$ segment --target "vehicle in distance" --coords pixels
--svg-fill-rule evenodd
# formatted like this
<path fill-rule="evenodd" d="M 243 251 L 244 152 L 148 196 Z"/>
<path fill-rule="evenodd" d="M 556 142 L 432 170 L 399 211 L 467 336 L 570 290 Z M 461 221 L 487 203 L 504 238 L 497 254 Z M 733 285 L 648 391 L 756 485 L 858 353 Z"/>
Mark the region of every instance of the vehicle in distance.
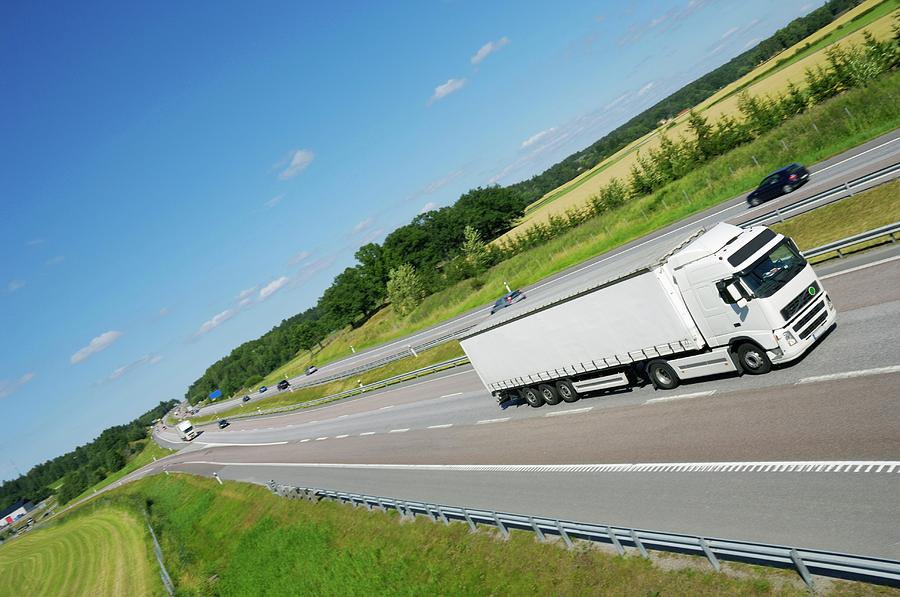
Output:
<path fill-rule="evenodd" d="M 648 381 L 657 389 L 674 389 L 682 380 L 733 372 L 755 374 L 767 373 L 774 364 L 790 363 L 804 354 L 836 321 L 836 312 L 820 281 L 792 240 L 760 225 L 745 230 L 722 222 L 708 231 L 700 230 L 657 261 L 609 280 L 599 280 L 574 292 L 530 305 L 528 310 L 486 320 L 464 335 L 460 343 L 485 387 L 501 402 L 519 396 L 532 406 L 576 401 L 582 393 L 626 387 Z"/>
<path fill-rule="evenodd" d="M 242 402 L 249 402 L 251 399 L 252 398 L 248 395 L 244 395 L 242 399 Z"/>
<path fill-rule="evenodd" d="M 185 420 L 178 423 L 177 428 L 181 437 L 185 441 L 191 441 L 198 435 L 190 420 Z"/>
<path fill-rule="evenodd" d="M 500 310 L 526 298 L 526 295 L 519 290 L 515 290 L 506 294 L 495 302 L 492 307 L 490 313 L 493 314 Z"/>
<path fill-rule="evenodd" d="M 291 386 L 290 385 L 289 381 L 285 379 L 286 380 L 282 380 L 277 384 L 277 388 L 282 391 L 287 389 Z"/>
<path fill-rule="evenodd" d="M 230 424 L 227 419 L 223 419 L 218 421 L 218 426 L 221 430 L 225 428 Z"/>
<path fill-rule="evenodd" d="M 317 371 L 318 370 L 316 366 L 315 365 L 311 365 L 306 368 L 305 374 L 307 375 L 311 375 Z"/>
<path fill-rule="evenodd" d="M 764 202 L 792 192 L 807 182 L 809 178 L 809 171 L 803 166 L 795 162 L 766 176 L 756 189 L 747 196 L 748 205 L 756 206 Z"/>
<path fill-rule="evenodd" d="M 259 394 L 264 393 L 268 390 L 267 386 L 261 386 L 258 390 Z"/>

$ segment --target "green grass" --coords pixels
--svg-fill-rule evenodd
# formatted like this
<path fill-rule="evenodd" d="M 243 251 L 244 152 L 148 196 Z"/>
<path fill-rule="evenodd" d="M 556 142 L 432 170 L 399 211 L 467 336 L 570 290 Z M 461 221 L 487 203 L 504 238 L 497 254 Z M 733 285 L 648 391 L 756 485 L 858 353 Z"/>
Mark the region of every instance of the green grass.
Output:
<path fill-rule="evenodd" d="M 51 595 L 82 595 L 86 596 L 119 595 L 140 596 L 165 594 L 155 561 L 148 547 L 148 533 L 142 521 L 128 510 L 106 505 L 67 516 L 60 522 L 31 531 L 20 537 L 0 546 L 0 596 Z"/>
<path fill-rule="evenodd" d="M 900 180 L 896 180 L 837 202 L 789 219 L 784 222 L 771 226 L 775 230 L 793 238 L 802 250 L 807 250 L 869 230 L 900 221 Z"/>
<path fill-rule="evenodd" d="M 148 439 L 138 440 L 143 445 L 142 450 L 129 460 L 123 468 L 109 475 L 104 479 L 93 486 L 87 489 L 81 494 L 71 501 L 75 502 L 115 482 L 156 459 L 162 458 L 176 452 L 160 446 L 155 442 Z"/>
<path fill-rule="evenodd" d="M 312 387 L 298 389 L 292 392 L 279 393 L 267 398 L 257 399 L 245 406 L 237 406 L 221 413 L 190 419 L 194 424 L 198 425 L 241 414 L 252 413 L 259 408 L 263 411 L 284 406 L 301 405 L 306 402 L 355 388 L 362 384 L 369 384 L 435 364 L 440 363 L 464 354 L 457 341 L 451 341 L 420 353 L 418 357 L 407 357 L 352 377 Z"/>
<path fill-rule="evenodd" d="M 606 213 L 560 235 L 545 244 L 524 252 L 502 262 L 477 278 L 467 280 L 430 296 L 407 318 L 399 318 L 389 306 L 358 329 L 346 331 L 328 345 L 322 354 L 346 356 L 350 344 L 360 348 L 376 345 L 424 329 L 491 301 L 505 292 L 504 280 L 514 288 L 528 285 L 590 258 L 604 253 L 752 189 L 766 173 L 792 161 L 810 164 L 826 159 L 893 129 L 900 123 L 900 72 L 895 72 L 864 88 L 850 91 L 814 107 L 754 141 L 711 161 L 650 196 L 635 200 L 616 210 Z"/>
<path fill-rule="evenodd" d="M 275 497 L 262 487 L 227 481 L 222 487 L 210 480 L 185 475 L 148 477 L 115 492 L 114 496 L 140 504 L 152 502 L 151 517 L 165 556 L 166 564 L 180 595 L 657 595 L 808 595 L 794 574 L 755 567 L 724 564 L 727 570 L 738 570 L 743 578 L 712 572 L 704 559 L 678 557 L 690 567 L 666 571 L 639 557 L 622 557 L 582 546 L 572 550 L 537 542 L 531 534 L 514 532 L 508 541 L 500 540 L 492 531 L 469 533 L 466 524 L 439 525 L 420 517 L 413 522 L 399 523 L 396 513 L 369 512 L 330 502 L 312 503 Z M 835 583 L 838 594 L 855 595 L 888 593 L 878 587 L 849 583 Z"/>

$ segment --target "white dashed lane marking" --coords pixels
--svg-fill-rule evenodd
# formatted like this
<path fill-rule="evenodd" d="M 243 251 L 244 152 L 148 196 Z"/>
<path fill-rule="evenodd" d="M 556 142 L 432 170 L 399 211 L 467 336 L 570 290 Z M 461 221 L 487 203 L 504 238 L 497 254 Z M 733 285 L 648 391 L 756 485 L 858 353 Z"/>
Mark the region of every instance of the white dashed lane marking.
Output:
<path fill-rule="evenodd" d="M 543 416 L 550 417 L 566 415 L 584 413 L 592 410 L 594 407 L 587 407 L 583 408 L 569 410 L 548 413 Z"/>
<path fill-rule="evenodd" d="M 441 429 L 448 428 L 454 426 L 451 424 L 438 424 L 440 425 L 434 425 L 426 427 L 429 429 Z"/>
<path fill-rule="evenodd" d="M 684 394 L 672 396 L 664 396 L 659 398 L 649 399 L 642 404 L 648 404 L 694 398 L 712 395 L 716 393 L 716 390 L 711 390 L 709 391 L 705 391 L 687 394 Z"/>
<path fill-rule="evenodd" d="M 389 431 L 389 433 L 401 433 L 409 431 L 409 428 L 403 428 L 401 429 L 394 429 Z"/>
<path fill-rule="evenodd" d="M 796 382 L 798 384 L 812 383 L 819 382 L 837 380 L 876 375 L 900 372 L 900 365 L 845 372 L 819 376 L 803 378 Z"/>
<path fill-rule="evenodd" d="M 505 418 L 500 418 L 480 420 L 475 423 L 479 425 L 484 424 L 488 424 L 504 422 L 509 420 L 511 418 L 507 417 Z"/>

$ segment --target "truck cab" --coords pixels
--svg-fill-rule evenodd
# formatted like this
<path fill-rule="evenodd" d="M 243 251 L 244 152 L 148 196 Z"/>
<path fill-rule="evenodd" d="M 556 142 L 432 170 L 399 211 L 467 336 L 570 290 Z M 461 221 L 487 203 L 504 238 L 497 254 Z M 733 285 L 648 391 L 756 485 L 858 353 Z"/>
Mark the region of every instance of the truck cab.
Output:
<path fill-rule="evenodd" d="M 189 420 L 186 420 L 179 423 L 177 427 L 181 436 L 183 440 L 190 441 L 197 437 L 198 433 Z"/>
<path fill-rule="evenodd" d="M 711 348 L 749 342 L 759 347 L 771 363 L 787 363 L 800 357 L 836 320 L 836 311 L 811 266 L 804 258 L 792 240 L 765 227 L 753 227 L 745 230 L 728 224 L 720 224 L 690 243 L 667 262 L 692 317 Z M 751 359 L 742 363 L 745 370 L 757 361 Z"/>

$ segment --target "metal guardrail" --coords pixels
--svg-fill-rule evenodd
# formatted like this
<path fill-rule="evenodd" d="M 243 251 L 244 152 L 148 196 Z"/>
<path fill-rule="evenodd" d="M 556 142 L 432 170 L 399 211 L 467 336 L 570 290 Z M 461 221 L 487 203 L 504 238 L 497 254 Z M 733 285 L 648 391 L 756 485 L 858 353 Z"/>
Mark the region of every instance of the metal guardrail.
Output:
<path fill-rule="evenodd" d="M 720 559 L 795 570 L 810 588 L 814 586 L 812 574 L 900 587 L 900 561 L 894 560 L 785 546 L 670 533 L 609 525 L 588 523 L 453 506 L 313 488 L 304 488 L 270 482 L 267 487 L 275 494 L 284 497 L 315 501 L 327 499 L 372 509 L 377 507 L 383 511 L 395 510 L 404 518 L 425 515 L 433 521 L 449 525 L 451 521 L 465 522 L 473 533 L 479 524 L 494 527 L 506 538 L 512 529 L 533 532 L 539 541 L 544 542 L 552 535 L 560 539 L 571 549 L 575 539 L 611 545 L 622 555 L 631 547 L 646 558 L 649 550 L 680 553 L 705 557 L 716 571 L 721 570 Z"/>
<path fill-rule="evenodd" d="M 895 235 L 900 234 L 900 222 L 896 222 L 892 224 L 874 229 L 817 247 L 803 253 L 805 258 L 810 258 L 837 251 L 839 258 L 843 257 L 843 250 L 855 245 L 887 236 L 890 238 L 890 242 L 896 242 Z"/>
<path fill-rule="evenodd" d="M 272 409 L 264 410 L 229 416 L 228 420 L 236 420 L 271 414 L 292 411 L 314 406 L 374 390 L 390 385 L 425 375 L 437 372 L 468 363 L 468 357 L 462 356 L 412 371 L 393 376 L 354 388 L 305 402 Z"/>
<path fill-rule="evenodd" d="M 847 182 L 782 208 L 778 208 L 755 217 L 740 224 L 743 228 L 774 221 L 782 221 L 786 218 L 815 204 L 822 204 L 816 207 L 840 200 L 852 194 L 854 190 L 864 185 L 886 178 L 900 176 L 900 163 L 896 163 Z"/>

